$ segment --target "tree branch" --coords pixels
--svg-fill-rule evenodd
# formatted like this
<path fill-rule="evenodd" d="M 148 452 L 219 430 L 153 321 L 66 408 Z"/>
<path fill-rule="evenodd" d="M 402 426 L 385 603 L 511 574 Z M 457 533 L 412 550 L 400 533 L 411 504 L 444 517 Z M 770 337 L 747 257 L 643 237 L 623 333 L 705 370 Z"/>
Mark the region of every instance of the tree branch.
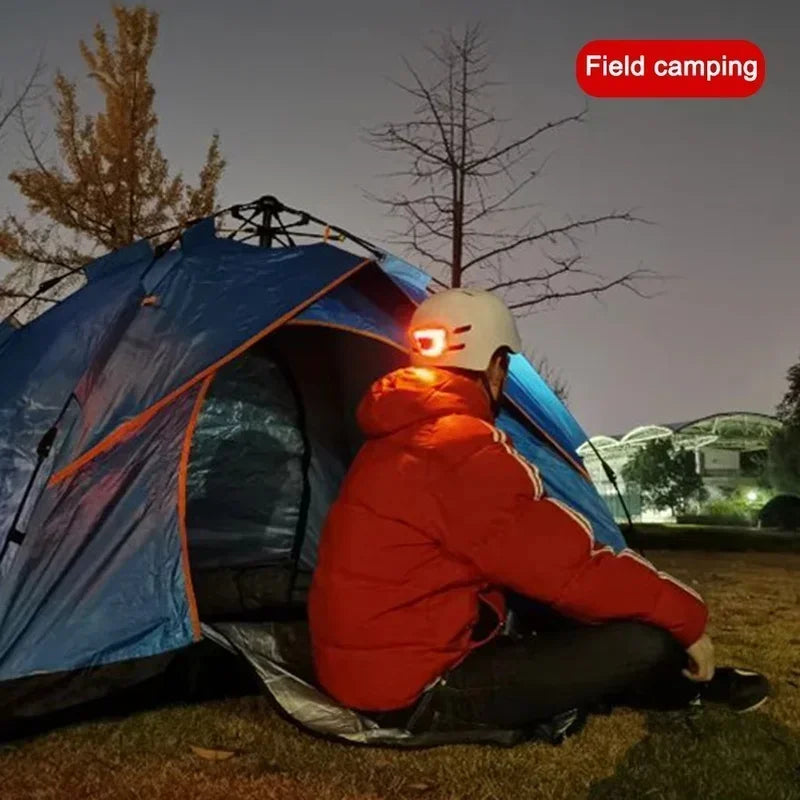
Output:
<path fill-rule="evenodd" d="M 654 273 L 646 270 L 637 269 L 615 279 L 608 280 L 604 283 L 584 288 L 570 288 L 563 291 L 549 291 L 536 297 L 525 300 L 508 303 L 509 309 L 514 310 L 529 308 L 545 303 L 558 301 L 562 299 L 589 296 L 598 298 L 600 294 L 617 287 L 623 287 L 641 298 L 649 299 L 654 295 L 649 295 L 640 290 L 635 284 L 642 279 L 659 277 Z"/>
<path fill-rule="evenodd" d="M 32 159 L 40 172 L 49 182 L 51 188 L 56 192 L 59 203 L 70 213 L 69 222 L 75 229 L 80 229 L 84 221 L 89 223 L 99 230 L 108 230 L 108 226 L 99 221 L 80 209 L 75 208 L 64 190 L 66 183 L 60 176 L 54 175 L 41 158 L 29 130 L 25 115 L 20 112 L 19 117 L 21 129 Z"/>
<path fill-rule="evenodd" d="M 493 149 L 484 156 L 472 162 L 467 165 L 468 169 L 472 170 L 485 164 L 499 159 L 516 149 L 523 147 L 545 133 L 563 126 L 572 122 L 582 122 L 588 112 L 588 108 L 584 108 L 581 112 L 567 116 L 557 120 L 547 122 L 532 132 L 520 138 L 497 150 Z"/>
<path fill-rule="evenodd" d="M 498 282 L 488 288 L 492 291 L 527 285 L 539 282 L 547 282 L 559 276 L 571 271 L 573 266 L 581 260 L 581 255 L 575 255 L 564 260 L 554 259 L 550 259 L 559 265 L 558 268 L 550 272 L 540 273 L 536 275 L 523 277 Z M 583 274 L 591 274 L 589 273 L 583 272 Z"/>
<path fill-rule="evenodd" d="M 536 233 L 518 238 L 503 246 L 492 249 L 471 260 L 464 265 L 465 270 L 479 263 L 500 255 L 507 254 L 521 247 L 538 241 L 557 238 L 584 228 L 596 227 L 599 223 L 614 221 L 646 223 L 648 221 L 635 216 L 630 212 L 611 212 L 600 216 L 573 221 L 560 226 L 545 229 Z"/>
<path fill-rule="evenodd" d="M 38 82 L 44 70 L 44 64 L 40 57 L 24 86 L 10 105 L 4 111 L 0 113 L 0 132 L 13 116 L 23 109 L 39 86 Z"/>
<path fill-rule="evenodd" d="M 0 286 L 0 299 L 20 299 L 41 301 L 48 302 L 52 304 L 57 304 L 61 301 L 55 298 L 51 298 L 43 295 L 31 294 L 21 292 L 13 290 L 8 290 Z"/>

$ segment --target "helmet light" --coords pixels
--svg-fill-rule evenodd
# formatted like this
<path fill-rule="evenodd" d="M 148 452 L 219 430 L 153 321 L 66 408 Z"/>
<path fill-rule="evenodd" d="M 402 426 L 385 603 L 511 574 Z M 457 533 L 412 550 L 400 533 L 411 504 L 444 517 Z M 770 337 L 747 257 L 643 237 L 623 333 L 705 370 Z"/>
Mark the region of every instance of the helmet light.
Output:
<path fill-rule="evenodd" d="M 444 354 L 447 348 L 447 331 L 442 328 L 427 328 L 413 331 L 412 336 L 417 350 L 422 356 L 430 358 L 437 358 Z"/>

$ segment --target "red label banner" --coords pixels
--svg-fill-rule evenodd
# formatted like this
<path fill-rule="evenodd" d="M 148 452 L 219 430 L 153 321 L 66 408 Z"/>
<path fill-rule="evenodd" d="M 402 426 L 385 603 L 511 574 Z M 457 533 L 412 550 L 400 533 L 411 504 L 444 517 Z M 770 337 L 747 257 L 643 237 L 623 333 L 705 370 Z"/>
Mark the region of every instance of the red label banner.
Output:
<path fill-rule="evenodd" d="M 587 95 L 603 98 L 743 98 L 755 94 L 764 82 L 766 70 L 765 56 L 758 46 L 746 40 L 596 40 L 585 44 L 576 57 L 576 76 L 578 84 Z"/>

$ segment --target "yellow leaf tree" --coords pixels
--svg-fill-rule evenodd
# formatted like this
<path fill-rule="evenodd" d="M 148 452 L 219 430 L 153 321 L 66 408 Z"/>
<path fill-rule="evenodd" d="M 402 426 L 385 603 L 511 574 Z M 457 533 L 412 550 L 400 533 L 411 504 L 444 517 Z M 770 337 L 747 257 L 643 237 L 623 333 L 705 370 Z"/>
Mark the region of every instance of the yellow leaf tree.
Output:
<path fill-rule="evenodd" d="M 112 38 L 98 23 L 91 45 L 81 41 L 80 50 L 91 80 L 103 97 L 103 110 L 96 114 L 83 114 L 77 100 L 77 84 L 60 72 L 56 74 L 52 104 L 55 121 L 56 159 L 44 159 L 24 114 L 20 114 L 21 126 L 31 157 L 31 166 L 15 170 L 9 177 L 27 201 L 29 220 L 10 213 L 0 226 L 0 255 L 18 265 L 6 283 L 6 294 L 18 297 L 35 292 L 41 281 L 70 273 L 98 255 L 212 212 L 216 207 L 217 187 L 225 166 L 217 134 L 212 137 L 196 185 L 188 185 L 180 174 L 172 174 L 156 140 L 158 120 L 153 108 L 155 91 L 149 76 L 149 64 L 158 36 L 158 14 L 144 7 L 113 6 L 116 32 Z M 49 301 L 37 299 L 33 305 L 35 312 Z M 75 278 L 61 285 L 60 291 L 71 283 L 74 289 Z"/>

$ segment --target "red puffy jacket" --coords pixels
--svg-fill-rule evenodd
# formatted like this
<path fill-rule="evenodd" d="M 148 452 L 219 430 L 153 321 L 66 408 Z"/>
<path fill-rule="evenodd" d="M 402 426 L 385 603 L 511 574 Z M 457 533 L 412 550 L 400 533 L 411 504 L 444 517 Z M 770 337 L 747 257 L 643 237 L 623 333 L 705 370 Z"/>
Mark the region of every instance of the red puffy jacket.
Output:
<path fill-rule="evenodd" d="M 458 663 L 477 645 L 472 636 L 482 600 L 497 610 L 499 630 L 506 613 L 499 587 L 507 587 L 547 604 L 564 614 L 591 624 L 628 617 L 667 629 L 687 648 L 704 632 L 708 613 L 701 597 L 629 550 L 618 554 L 594 541 L 591 525 L 579 512 L 545 494 L 537 468 L 519 455 L 504 434 L 492 425 L 489 401 L 481 386 L 465 377 L 441 370 L 411 368 L 396 371 L 375 383 L 359 407 L 357 418 L 368 439 L 353 463 L 325 525 L 309 599 L 310 626 L 317 678 L 328 693 L 345 705 L 362 710 L 389 710 L 410 705 L 431 682 Z"/>

